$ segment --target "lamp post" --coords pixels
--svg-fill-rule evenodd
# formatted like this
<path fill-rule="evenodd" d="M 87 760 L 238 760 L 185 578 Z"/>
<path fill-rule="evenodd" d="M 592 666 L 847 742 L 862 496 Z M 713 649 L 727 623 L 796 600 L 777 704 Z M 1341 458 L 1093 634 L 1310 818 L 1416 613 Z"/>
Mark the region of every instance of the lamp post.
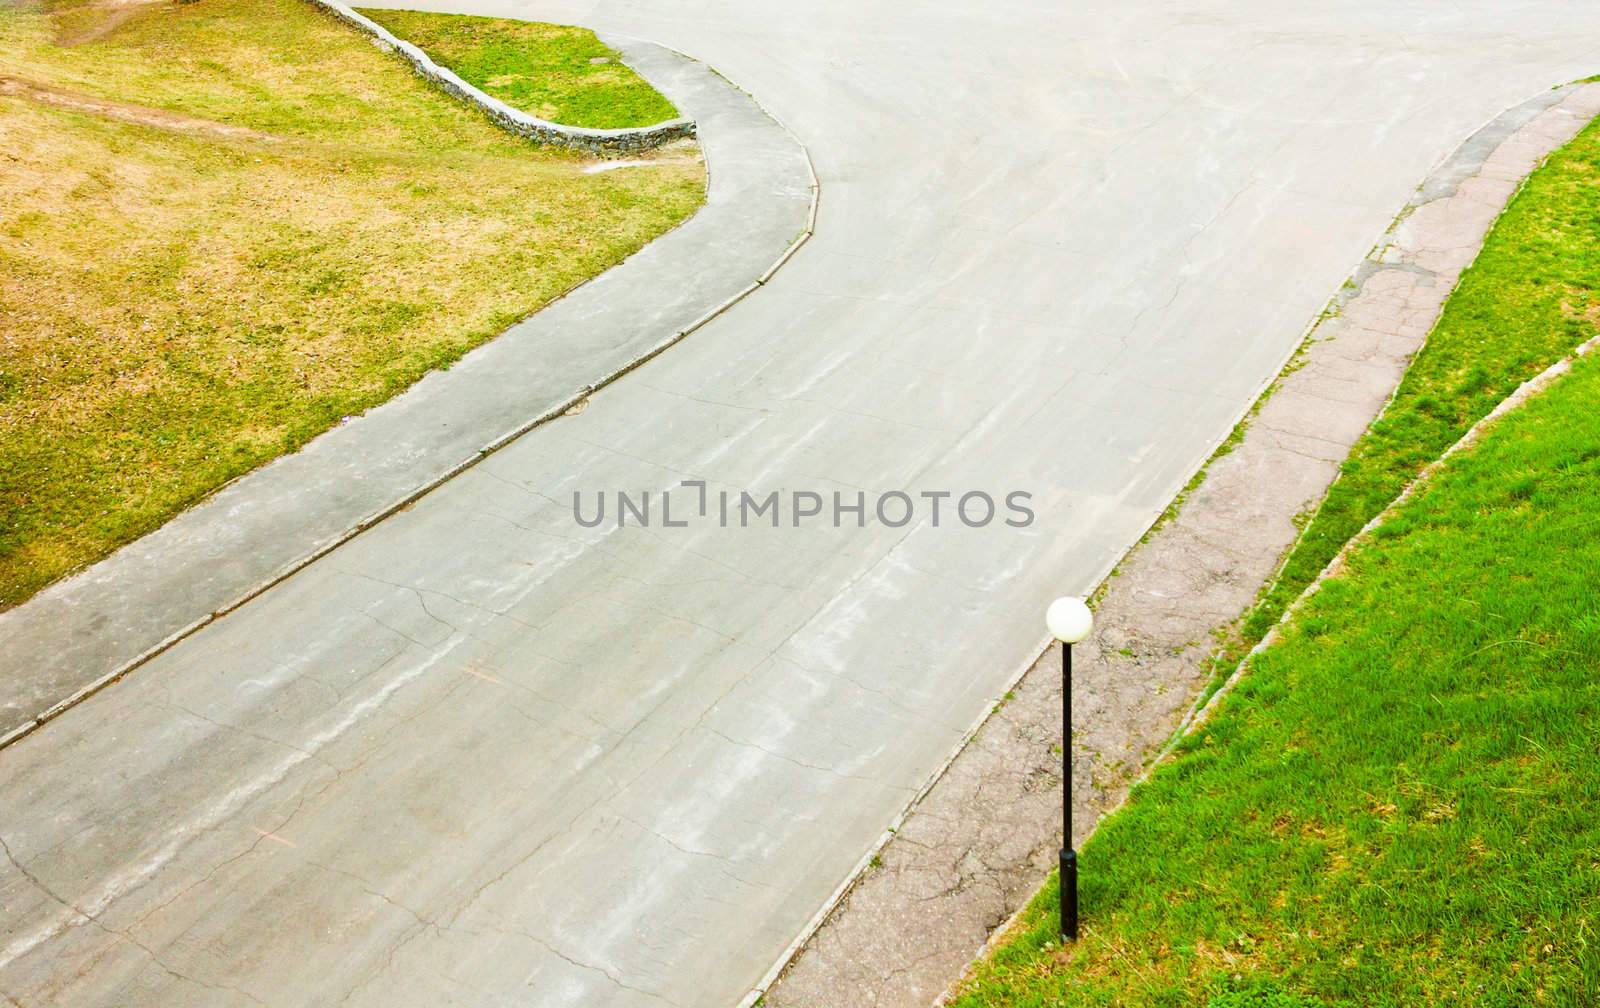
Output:
<path fill-rule="evenodd" d="M 1047 610 L 1046 621 L 1050 634 L 1061 642 L 1063 735 L 1062 762 L 1063 792 L 1063 844 L 1060 850 L 1060 903 L 1059 932 L 1063 942 L 1078 940 L 1078 905 L 1076 852 L 1073 848 L 1072 804 L 1072 645 L 1087 637 L 1093 626 L 1092 614 L 1082 597 L 1061 597 L 1051 603 Z"/>

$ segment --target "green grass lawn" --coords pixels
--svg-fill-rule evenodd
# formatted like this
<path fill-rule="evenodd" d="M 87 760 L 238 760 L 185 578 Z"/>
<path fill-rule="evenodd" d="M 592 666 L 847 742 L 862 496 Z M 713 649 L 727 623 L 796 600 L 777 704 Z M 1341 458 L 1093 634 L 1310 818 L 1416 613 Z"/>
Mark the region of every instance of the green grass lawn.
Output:
<path fill-rule="evenodd" d="M 677 109 L 629 68 L 588 29 L 503 19 L 394 10 L 360 9 L 363 14 L 426 52 L 433 60 L 485 92 L 511 106 L 551 122 L 593 128 L 646 126 L 678 117 Z"/>
<path fill-rule="evenodd" d="M 958 1008 L 1087 1005 L 1315 1006 L 1320 1005 L 1586 1005 L 1600 1003 L 1600 524 L 1600 362 L 1587 360 L 1450 464 L 1356 551 L 1348 568 L 1299 610 L 1282 640 L 1261 654 L 1208 724 L 1096 831 L 1082 853 L 1084 938 L 1067 950 L 1054 944 L 1055 880 L 1031 904 L 1018 931 L 966 981 Z M 1402 485 L 1515 386 L 1594 333 L 1592 293 L 1600 282 L 1600 130 L 1592 126 L 1536 173 L 1508 210 L 1453 296 L 1388 415 L 1360 444 L 1272 609 L 1273 616 Z"/>
<path fill-rule="evenodd" d="M 463 103 L 425 84 L 400 57 L 379 51 L 363 34 L 299 0 L 213 0 L 41 4 L 30 1 L 0 7 L 0 451 L 0 609 L 151 529 L 232 478 L 304 442 L 340 420 L 383 401 L 684 220 L 704 199 L 704 170 L 692 152 L 624 170 L 588 174 L 592 159 L 515 138 Z"/>

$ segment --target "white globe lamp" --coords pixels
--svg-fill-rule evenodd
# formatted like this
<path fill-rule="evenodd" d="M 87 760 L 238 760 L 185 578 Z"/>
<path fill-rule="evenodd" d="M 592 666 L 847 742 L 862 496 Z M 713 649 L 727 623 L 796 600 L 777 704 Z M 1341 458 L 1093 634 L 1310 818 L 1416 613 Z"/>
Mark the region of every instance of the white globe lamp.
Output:
<path fill-rule="evenodd" d="M 1048 606 L 1045 619 L 1050 634 L 1061 643 L 1063 740 L 1062 753 L 1063 792 L 1062 800 L 1063 842 L 1059 855 L 1060 897 L 1058 931 L 1063 942 L 1075 941 L 1079 936 L 1078 912 L 1077 859 L 1073 847 L 1072 796 L 1072 645 L 1085 639 L 1093 629 L 1093 615 L 1084 599 L 1077 597 L 1060 597 Z"/>
<path fill-rule="evenodd" d="M 1054 638 L 1068 645 L 1084 640 L 1092 630 L 1093 616 L 1084 599 L 1077 597 L 1061 597 L 1051 603 L 1046 612 L 1046 625 Z"/>

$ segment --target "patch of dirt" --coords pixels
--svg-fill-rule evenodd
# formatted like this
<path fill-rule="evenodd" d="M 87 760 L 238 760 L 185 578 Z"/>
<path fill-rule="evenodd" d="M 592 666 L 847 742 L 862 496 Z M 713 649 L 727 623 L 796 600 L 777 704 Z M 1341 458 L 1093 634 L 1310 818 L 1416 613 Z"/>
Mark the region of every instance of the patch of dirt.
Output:
<path fill-rule="evenodd" d="M 162 109 L 101 98 L 37 83 L 13 76 L 0 75 L 0 95 L 13 96 L 43 104 L 96 115 L 120 121 L 184 132 L 206 134 L 234 139 L 246 139 L 277 142 L 283 139 L 270 133 L 202 118 L 188 116 Z"/>
<path fill-rule="evenodd" d="M 582 170 L 586 175 L 636 167 L 648 167 L 672 164 L 687 165 L 697 165 L 701 163 L 700 158 L 684 157 L 669 158 L 610 160 L 602 160 L 588 165 Z"/>
<path fill-rule="evenodd" d="M 688 165 L 703 165 L 704 157 L 697 140 L 690 138 L 683 138 L 650 150 L 638 152 L 629 157 L 620 159 L 604 159 L 583 168 L 585 175 L 632 167 L 653 166 L 669 164 Z"/>
<path fill-rule="evenodd" d="M 104 39 L 142 10 L 160 3 L 165 0 L 96 0 L 90 3 L 74 7 L 72 13 L 89 12 L 92 19 L 89 24 L 60 32 L 55 39 L 55 44 L 61 47 L 72 47 Z"/>

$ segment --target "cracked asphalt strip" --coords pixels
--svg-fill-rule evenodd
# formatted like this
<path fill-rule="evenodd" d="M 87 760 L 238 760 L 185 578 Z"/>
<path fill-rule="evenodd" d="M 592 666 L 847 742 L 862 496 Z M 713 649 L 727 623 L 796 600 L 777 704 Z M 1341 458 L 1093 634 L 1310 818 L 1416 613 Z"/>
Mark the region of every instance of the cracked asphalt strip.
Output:
<path fill-rule="evenodd" d="M 1295 518 L 1323 497 L 1349 449 L 1387 402 L 1500 211 L 1528 172 L 1600 112 L 1600 83 L 1550 91 L 1509 110 L 1478 132 L 1432 173 L 1406 211 L 1335 301 L 1336 311 L 1311 330 L 1304 355 L 1285 376 L 1232 452 L 1216 460 L 1173 518 L 1130 554 L 1098 605 L 1096 634 L 1075 652 L 1075 819 L 1080 845 L 1101 819 L 1124 801 L 1131 783 L 1160 751 L 1209 679 L 1213 634 L 1245 613 L 1298 534 Z M 924 1008 L 945 992 L 980 948 L 1028 901 L 1055 864 L 1060 841 L 1060 655 L 1052 645 L 884 845 L 880 854 L 765 995 L 770 1008 Z"/>
<path fill-rule="evenodd" d="M 1391 4 L 934 4 L 679 0 L 475 1 L 457 8 L 587 25 L 692 52 L 759 97 L 811 150 L 824 191 L 814 238 L 763 288 L 569 415 L 527 435 L 0 752 L 0 833 L 19 865 L 0 860 L 0 992 L 26 1006 L 540 1004 L 540 1008 L 733 1005 L 751 989 L 1030 656 L 1044 599 L 1091 586 L 1161 510 L 1297 344 L 1303 328 L 1438 157 L 1491 115 L 1552 82 L 1591 73 L 1600 11 L 1544 0 L 1417 9 Z M 580 528 L 565 505 L 575 492 L 660 490 L 702 477 L 715 489 L 1034 491 L 1033 527 Z"/>

